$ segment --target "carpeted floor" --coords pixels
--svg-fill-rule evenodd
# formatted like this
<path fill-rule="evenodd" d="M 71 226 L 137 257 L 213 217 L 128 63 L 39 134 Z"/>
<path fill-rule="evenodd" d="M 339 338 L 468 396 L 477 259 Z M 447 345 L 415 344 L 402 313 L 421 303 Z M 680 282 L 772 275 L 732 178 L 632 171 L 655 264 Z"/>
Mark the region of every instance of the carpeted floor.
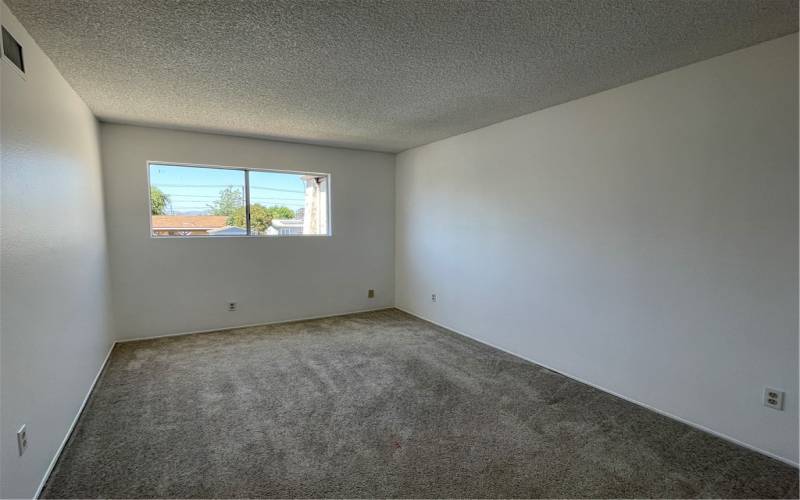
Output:
<path fill-rule="evenodd" d="M 540 367 L 472 341 L 393 309 L 326 319 L 118 344 L 44 491 L 43 497 L 690 497 L 798 497 L 798 470 L 711 436 Z"/>

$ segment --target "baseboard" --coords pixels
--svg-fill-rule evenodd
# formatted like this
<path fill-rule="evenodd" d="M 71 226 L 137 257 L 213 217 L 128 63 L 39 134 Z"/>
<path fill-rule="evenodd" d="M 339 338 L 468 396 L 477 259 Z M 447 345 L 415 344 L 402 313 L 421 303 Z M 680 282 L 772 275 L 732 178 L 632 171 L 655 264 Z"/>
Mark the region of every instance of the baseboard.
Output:
<path fill-rule="evenodd" d="M 603 387 L 552 367 L 540 362 L 518 354 L 467 334 L 398 306 L 395 308 L 417 318 L 464 337 L 504 352 L 528 362 L 541 366 L 559 374 L 607 393 L 629 402 L 707 433 L 742 447 L 774 459 L 791 466 L 798 468 L 800 464 L 765 450 L 761 449 L 732 437 L 681 417 L 669 413 Z"/>
<path fill-rule="evenodd" d="M 94 389 L 96 384 L 104 370 L 107 364 L 111 354 L 117 342 L 113 342 L 108 351 L 98 371 L 90 385 L 89 389 L 68 429 L 64 438 L 55 453 L 36 491 L 33 498 L 38 499 L 58 460 L 76 425 Z"/>
<path fill-rule="evenodd" d="M 362 313 L 381 311 L 396 308 L 393 306 L 386 306 L 382 307 L 331 314 L 306 317 L 251 324 L 246 324 L 234 326 L 182 332 L 126 339 L 118 339 L 115 343 L 122 343 L 163 338 L 169 337 L 226 331 L 247 328 L 283 324 L 319 319 L 330 318 Z"/>

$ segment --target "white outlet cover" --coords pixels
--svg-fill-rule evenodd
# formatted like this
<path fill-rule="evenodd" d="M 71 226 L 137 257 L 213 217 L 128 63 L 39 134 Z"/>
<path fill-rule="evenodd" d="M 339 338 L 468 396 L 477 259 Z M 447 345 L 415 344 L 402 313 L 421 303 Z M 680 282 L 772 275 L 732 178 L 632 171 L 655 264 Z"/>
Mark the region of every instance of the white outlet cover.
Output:
<path fill-rule="evenodd" d="M 767 387 L 764 391 L 764 395 L 763 402 L 764 406 L 778 410 L 783 410 L 784 404 L 784 400 L 785 392 L 777 389 Z"/>

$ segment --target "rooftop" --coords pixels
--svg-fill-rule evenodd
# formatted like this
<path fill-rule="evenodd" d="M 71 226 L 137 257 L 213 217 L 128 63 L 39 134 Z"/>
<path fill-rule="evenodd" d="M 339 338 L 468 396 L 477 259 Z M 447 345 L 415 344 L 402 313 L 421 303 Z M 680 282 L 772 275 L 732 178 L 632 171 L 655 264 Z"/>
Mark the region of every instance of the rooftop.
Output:
<path fill-rule="evenodd" d="M 199 229 L 197 230 L 222 228 L 227 226 L 227 216 L 190 215 L 152 215 L 152 228 L 165 230 L 168 229 Z"/>

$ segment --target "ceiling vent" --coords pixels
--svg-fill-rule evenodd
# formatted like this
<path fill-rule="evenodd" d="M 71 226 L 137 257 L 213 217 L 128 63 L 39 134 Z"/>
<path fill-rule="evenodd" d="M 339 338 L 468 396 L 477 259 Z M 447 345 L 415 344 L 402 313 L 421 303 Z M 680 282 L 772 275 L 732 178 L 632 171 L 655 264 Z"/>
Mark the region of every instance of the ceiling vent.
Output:
<path fill-rule="evenodd" d="M 23 57 L 22 47 L 12 35 L 7 30 L 3 25 L 2 30 L 2 47 L 3 55 L 22 72 L 25 72 Z"/>

